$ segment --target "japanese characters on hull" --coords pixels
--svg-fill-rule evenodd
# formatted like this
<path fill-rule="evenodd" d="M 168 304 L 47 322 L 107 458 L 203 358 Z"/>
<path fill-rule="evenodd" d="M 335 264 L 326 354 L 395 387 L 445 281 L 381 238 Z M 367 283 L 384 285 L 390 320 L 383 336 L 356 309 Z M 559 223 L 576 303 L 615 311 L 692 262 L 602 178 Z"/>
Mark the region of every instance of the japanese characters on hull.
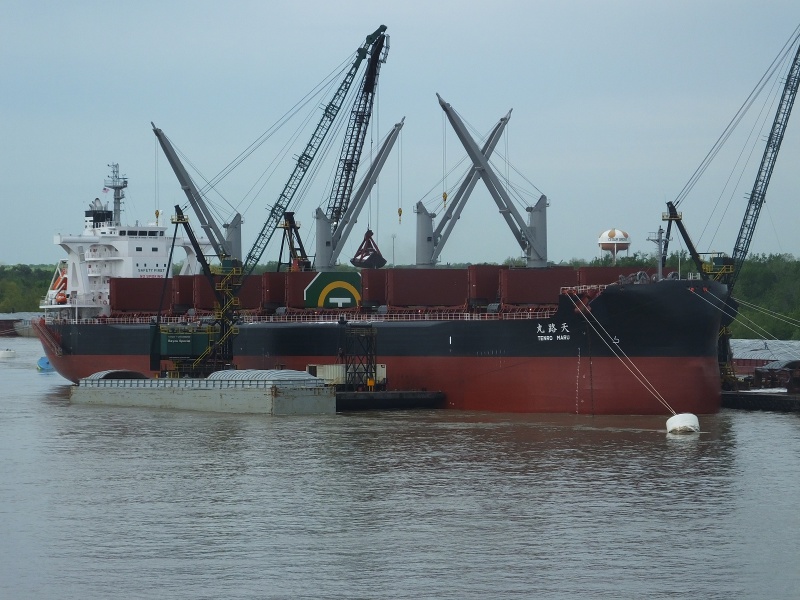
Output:
<path fill-rule="evenodd" d="M 553 341 L 566 341 L 570 340 L 570 332 L 568 324 L 566 322 L 562 322 L 559 324 L 551 322 L 545 325 L 541 323 L 537 325 L 537 337 L 538 341 L 548 342 Z"/>

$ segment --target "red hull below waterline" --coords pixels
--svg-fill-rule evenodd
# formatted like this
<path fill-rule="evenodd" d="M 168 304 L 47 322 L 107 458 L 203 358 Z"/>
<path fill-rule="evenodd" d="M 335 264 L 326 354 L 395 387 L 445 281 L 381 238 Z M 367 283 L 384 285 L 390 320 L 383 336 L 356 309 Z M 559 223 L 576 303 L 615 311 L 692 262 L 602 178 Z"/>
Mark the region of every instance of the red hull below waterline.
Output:
<path fill-rule="evenodd" d="M 527 413 L 620 414 L 669 415 L 672 411 L 710 414 L 719 411 L 721 400 L 717 362 L 709 357 L 635 358 L 626 366 L 619 358 L 515 357 L 379 357 L 376 362 L 386 364 L 389 375 L 387 389 L 445 391 L 447 407 L 460 410 Z M 59 373 L 74 381 L 95 372 L 109 370 L 131 370 L 149 374 L 149 357 L 141 355 L 71 356 L 47 355 Z M 273 369 L 278 363 L 283 368 L 305 370 L 307 365 L 330 362 L 318 356 L 269 357 L 242 356 L 235 359 L 239 369 Z M 687 388 L 685 381 L 697 382 Z"/>

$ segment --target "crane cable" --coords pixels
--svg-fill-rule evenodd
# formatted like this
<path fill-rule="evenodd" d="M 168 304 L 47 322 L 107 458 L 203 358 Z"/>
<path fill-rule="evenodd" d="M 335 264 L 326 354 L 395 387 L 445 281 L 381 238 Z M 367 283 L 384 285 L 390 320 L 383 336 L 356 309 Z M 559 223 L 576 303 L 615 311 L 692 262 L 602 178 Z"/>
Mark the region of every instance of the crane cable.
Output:
<path fill-rule="evenodd" d="M 738 166 L 742 160 L 742 158 L 749 143 L 754 137 L 757 128 L 761 134 L 767 125 L 772 111 L 767 110 L 767 105 L 763 104 L 758 117 L 754 122 L 746 141 L 742 148 L 723 188 L 710 214 L 714 214 Z M 733 200 L 735 192 L 745 174 L 744 168 L 739 171 L 739 176 L 735 184 L 732 188 L 723 214 L 727 213 Z M 750 151 L 744 163 L 745 165 L 749 163 L 756 149 L 756 144 L 754 143 L 750 146 Z M 713 243 L 722 225 L 721 218 L 709 243 L 709 247 Z M 702 239 L 710 223 L 709 219 L 700 234 L 698 240 Z M 777 96 L 772 96 L 773 100 L 769 108 L 771 109 L 777 100 Z M 777 77 L 773 84 L 773 92 L 778 84 Z"/>
<path fill-rule="evenodd" d="M 738 311 L 731 313 L 726 310 L 725 299 L 717 296 L 709 291 L 710 295 L 721 302 L 725 308 L 719 308 L 703 296 L 698 296 L 704 301 L 718 309 L 725 316 L 737 320 L 742 326 L 762 339 L 769 339 L 773 341 L 783 341 L 768 333 L 767 330 L 756 323 L 751 319 Z M 780 321 L 796 327 L 800 327 L 800 321 L 787 316 L 741 300 L 737 299 L 736 299 L 739 304 Z M 741 321 L 746 319 L 747 323 Z"/>
<path fill-rule="evenodd" d="M 442 198 L 444 210 L 446 209 L 447 191 L 447 118 L 445 112 L 441 112 L 442 126 Z"/>
<path fill-rule="evenodd" d="M 780 65 L 786 58 L 800 35 L 800 26 L 798 26 L 743 103 L 726 128 L 709 151 L 706 156 L 679 193 L 674 202 L 676 209 L 688 195 L 730 136 L 768 82 L 774 75 Z"/>
<path fill-rule="evenodd" d="M 403 146 L 403 133 L 401 129 L 398 140 L 397 165 L 397 204 L 398 224 L 402 224 L 402 199 L 403 195 L 402 186 L 402 170 L 403 162 L 402 164 Z"/>
<path fill-rule="evenodd" d="M 204 184 L 198 191 L 207 199 L 207 195 L 212 189 L 233 211 L 238 210 L 217 190 L 216 186 L 304 109 L 316 98 L 327 91 L 337 80 L 352 61 L 353 53 L 330 72 L 330 73 L 261 134 L 213 178 L 207 179 L 185 154 L 170 140 L 177 152 L 187 164 L 197 173 Z M 251 199 L 242 212 L 249 210 L 276 169 L 278 164 L 287 154 L 317 111 L 310 111 L 295 132 L 284 144 L 274 159 L 269 162 L 258 178 L 246 193 L 242 201 L 252 195 Z M 210 202 L 210 209 L 214 211 L 219 219 L 219 210 Z"/>
<path fill-rule="evenodd" d="M 509 170 L 518 176 L 538 193 L 536 199 L 544 193 L 534 184 L 518 169 L 514 166 L 508 158 L 508 128 L 503 132 L 506 148 L 506 155 L 496 150 L 488 161 L 492 166 L 496 167 L 497 160 L 503 161 L 503 168 L 506 172 L 503 182 L 511 200 L 521 209 L 525 209 L 533 204 L 525 202 L 523 196 L 534 196 L 531 192 L 523 189 L 519 186 L 513 185 L 510 180 Z M 469 162 L 469 157 L 465 152 L 461 159 L 450 169 L 446 169 L 446 163 L 443 159 L 443 172 L 442 179 L 431 187 L 428 191 L 423 194 L 421 198 L 427 198 L 440 183 L 446 189 L 446 179 L 462 166 L 465 162 Z M 489 134 L 482 134 L 458 112 L 460 117 L 477 142 L 484 142 Z M 442 199 L 446 200 L 443 192 L 443 198 L 438 198 L 431 202 L 425 203 L 427 208 L 438 204 Z M 471 163 L 459 178 L 459 181 L 464 180 L 472 168 Z M 443 146 L 446 146 L 446 138 L 443 131 Z M 447 118 L 443 114 L 443 119 Z"/>
<path fill-rule="evenodd" d="M 341 74 L 347 69 L 352 61 L 354 54 L 351 54 L 335 68 L 302 98 L 259 136 L 236 157 L 216 176 L 211 180 L 210 184 L 214 185 L 223 179 L 269 139 L 313 100 L 328 90 L 336 82 L 341 78 Z M 307 124 L 311 116 L 304 121 L 303 126 Z M 310 114 L 316 114 L 312 110 Z"/>

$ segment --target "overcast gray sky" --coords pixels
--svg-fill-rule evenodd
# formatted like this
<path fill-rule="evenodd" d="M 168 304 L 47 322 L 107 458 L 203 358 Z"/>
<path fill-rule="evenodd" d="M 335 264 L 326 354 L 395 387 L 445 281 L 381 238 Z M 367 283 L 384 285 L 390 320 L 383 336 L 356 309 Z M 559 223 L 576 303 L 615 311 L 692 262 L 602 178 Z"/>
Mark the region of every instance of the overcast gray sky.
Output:
<path fill-rule="evenodd" d="M 415 203 L 420 200 L 437 213 L 442 190 L 452 193 L 465 166 L 450 172 L 464 154 L 435 99 L 438 92 L 482 136 L 510 109 L 514 111 L 494 164 L 514 185 L 549 196 L 549 260 L 596 257 L 598 234 L 613 226 L 629 232 L 633 251 L 652 252 L 656 247 L 646 238 L 660 226 L 666 200 L 674 199 L 800 22 L 800 4 L 796 0 L 578 1 L 535 0 L 366 2 L 309 0 L 298 2 L 140 0 L 136 2 L 4 0 L 0 25 L 0 97 L 2 237 L 0 263 L 55 263 L 63 254 L 52 242 L 54 233 L 79 233 L 86 205 L 100 193 L 113 161 L 129 179 L 123 222 L 152 221 L 156 207 L 171 215 L 174 204 L 186 201 L 154 140 L 150 121 L 162 129 L 206 178 L 213 177 L 343 61 L 381 24 L 387 25 L 391 49 L 382 71 L 370 145 L 405 115 L 404 133 L 351 239 L 351 256 L 369 224 L 385 256 L 401 264 L 414 262 Z M 731 252 L 763 149 L 760 145 L 742 173 L 734 169 L 741 144 L 723 152 L 682 206 L 685 223 L 701 251 Z M 800 254 L 797 218 L 800 207 L 800 114 L 791 119 L 751 251 Z M 479 184 L 441 257 L 443 262 L 498 262 L 520 251 L 484 187 Z M 244 214 L 243 246 L 248 250 L 291 171 L 276 172 L 255 200 L 247 195 L 278 150 L 265 143 L 261 153 L 225 179 L 218 192 Z M 296 210 L 305 235 L 313 237 L 313 209 L 327 198 L 324 191 L 311 193 Z M 277 235 L 263 260 L 278 258 Z M 321 189 L 329 185 L 329 173 L 319 175 Z M 739 188 L 732 190 L 729 179 L 740 180 Z"/>

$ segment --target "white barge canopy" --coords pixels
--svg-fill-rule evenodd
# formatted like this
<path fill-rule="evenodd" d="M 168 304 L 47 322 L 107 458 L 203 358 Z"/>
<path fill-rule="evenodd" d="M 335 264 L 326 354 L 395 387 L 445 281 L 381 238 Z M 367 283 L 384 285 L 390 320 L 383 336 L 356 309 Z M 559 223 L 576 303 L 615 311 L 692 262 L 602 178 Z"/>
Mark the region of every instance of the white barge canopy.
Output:
<path fill-rule="evenodd" d="M 291 385 L 307 387 L 323 387 L 325 384 L 324 380 L 315 377 L 304 371 L 292 370 L 285 369 L 281 370 L 268 370 L 245 369 L 241 370 L 230 370 L 218 371 L 210 374 L 207 378 L 209 380 L 218 380 L 225 381 L 232 380 L 265 381 L 275 385 Z"/>

